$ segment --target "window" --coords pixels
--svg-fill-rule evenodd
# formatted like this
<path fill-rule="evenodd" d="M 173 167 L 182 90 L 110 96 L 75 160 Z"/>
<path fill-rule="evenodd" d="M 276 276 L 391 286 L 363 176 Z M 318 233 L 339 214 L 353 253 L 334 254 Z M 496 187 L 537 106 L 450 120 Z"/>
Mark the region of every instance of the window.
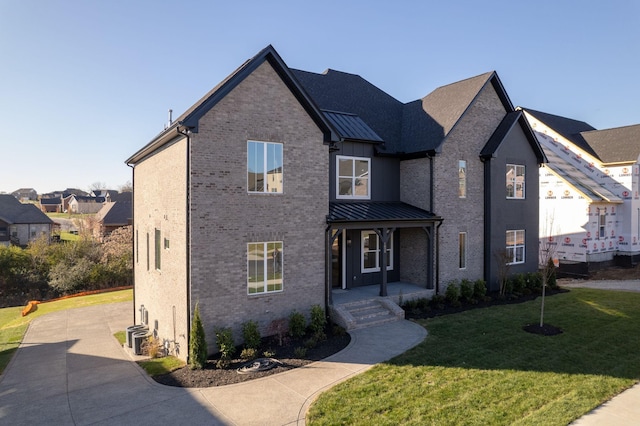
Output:
<path fill-rule="evenodd" d="M 161 232 L 159 229 L 155 229 L 155 236 L 154 240 L 155 244 L 155 269 L 160 271 L 161 267 Z"/>
<path fill-rule="evenodd" d="M 467 182 L 466 176 L 467 172 L 466 167 L 466 160 L 459 160 L 458 165 L 459 183 L 458 194 L 459 198 L 466 198 L 467 190 L 466 182 Z"/>
<path fill-rule="evenodd" d="M 136 264 L 139 263 L 139 237 L 138 230 L 136 230 L 136 250 L 135 248 L 136 256 Z"/>
<path fill-rule="evenodd" d="M 598 209 L 599 213 L 599 238 L 604 238 L 606 234 L 605 232 L 606 222 L 606 209 L 604 208 L 600 208 Z"/>
<path fill-rule="evenodd" d="M 506 182 L 507 198 L 516 199 L 525 199 L 525 166 L 519 165 L 507 164 L 506 173 Z"/>
<path fill-rule="evenodd" d="M 247 243 L 248 272 L 248 294 L 257 294 L 283 291 L 283 243 L 281 242 L 269 242 Z"/>
<path fill-rule="evenodd" d="M 507 230 L 506 233 L 506 242 L 507 260 L 507 264 L 519 264 L 525 262 L 525 230 Z"/>
<path fill-rule="evenodd" d="M 336 197 L 340 199 L 370 199 L 370 158 L 336 156 L 337 162 Z"/>
<path fill-rule="evenodd" d="M 380 266 L 379 261 L 380 257 L 381 243 L 376 232 L 372 231 L 362 231 L 362 254 L 361 269 L 363 273 L 374 272 L 380 271 Z M 393 234 L 391 234 L 387 246 L 386 255 L 387 253 L 387 270 L 393 270 Z"/>
<path fill-rule="evenodd" d="M 253 193 L 283 193 L 283 145 L 278 143 L 247 141 L 247 183 L 248 192 Z"/>
<path fill-rule="evenodd" d="M 146 268 L 148 272 L 150 268 L 150 236 L 148 232 L 146 234 L 146 258 L 147 262 L 146 263 Z"/>
<path fill-rule="evenodd" d="M 170 247 L 169 240 L 168 238 L 164 238 L 164 249 L 168 250 Z"/>
<path fill-rule="evenodd" d="M 460 232 L 459 235 L 459 269 L 466 269 L 466 258 L 467 246 L 466 248 L 467 242 L 467 233 L 465 232 Z"/>

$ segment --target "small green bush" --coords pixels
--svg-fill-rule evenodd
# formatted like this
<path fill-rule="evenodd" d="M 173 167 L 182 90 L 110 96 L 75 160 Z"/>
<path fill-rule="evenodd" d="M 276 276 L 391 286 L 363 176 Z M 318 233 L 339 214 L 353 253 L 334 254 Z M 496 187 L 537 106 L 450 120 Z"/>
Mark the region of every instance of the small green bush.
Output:
<path fill-rule="evenodd" d="M 297 358 L 302 358 L 306 357 L 307 351 L 308 350 L 304 347 L 296 347 L 294 350 L 294 356 Z"/>
<path fill-rule="evenodd" d="M 513 293 L 520 294 L 522 294 L 524 289 L 526 288 L 526 279 L 524 274 L 516 274 L 509 278 L 510 283 L 510 287 L 512 288 Z"/>
<path fill-rule="evenodd" d="M 453 306 L 459 306 L 460 304 L 459 297 L 460 299 L 460 289 L 457 279 L 449 282 L 445 291 L 445 298 L 448 303 Z"/>
<path fill-rule="evenodd" d="M 333 324 L 332 327 L 332 334 L 335 336 L 343 336 L 347 334 L 345 329 L 341 326 L 337 324 Z"/>
<path fill-rule="evenodd" d="M 475 300 L 474 297 L 474 286 L 472 282 L 470 280 L 466 279 L 462 279 L 460 283 L 460 294 L 461 298 L 468 302 L 471 302 Z"/>
<path fill-rule="evenodd" d="M 192 320 L 189 344 L 189 369 L 202 369 L 206 363 L 208 353 L 204 328 L 202 324 L 199 312 L 199 305 L 196 303 Z"/>
<path fill-rule="evenodd" d="M 275 357 L 276 353 L 276 351 L 269 349 L 264 351 L 263 354 L 264 357 L 269 358 Z"/>
<path fill-rule="evenodd" d="M 526 286 L 531 292 L 536 293 L 540 293 L 542 286 L 542 274 L 539 272 L 532 272 L 527 274 L 526 275 Z"/>
<path fill-rule="evenodd" d="M 479 279 L 474 282 L 474 295 L 473 297 L 478 300 L 484 300 L 485 297 L 487 292 L 487 289 L 485 281 L 483 279 Z"/>
<path fill-rule="evenodd" d="M 305 348 L 310 349 L 314 348 L 318 344 L 318 340 L 314 337 L 316 336 L 312 336 L 304 340 L 303 344 Z"/>
<path fill-rule="evenodd" d="M 431 306 L 435 309 L 443 309 L 444 307 L 445 301 L 445 297 L 441 294 L 435 294 L 430 301 L 430 306 Z"/>
<path fill-rule="evenodd" d="M 304 336 L 306 327 L 306 320 L 303 314 L 298 312 L 294 310 L 289 317 L 289 333 L 292 337 L 297 338 Z"/>
<path fill-rule="evenodd" d="M 314 305 L 311 307 L 310 318 L 310 323 L 309 327 L 314 334 L 325 331 L 324 330 L 327 322 L 324 310 L 320 305 Z"/>
<path fill-rule="evenodd" d="M 232 331 L 230 328 L 215 328 L 215 334 L 218 348 L 220 352 L 220 358 L 216 365 L 220 368 L 227 367 L 230 362 L 235 351 L 234 341 Z"/>
<path fill-rule="evenodd" d="M 261 343 L 261 338 L 257 322 L 251 320 L 242 324 L 242 332 L 244 343 L 245 348 L 252 349 L 258 349 Z"/>
<path fill-rule="evenodd" d="M 244 348 L 241 352 L 241 353 L 240 357 L 244 360 L 252 360 L 256 358 L 257 356 L 257 350 L 254 348 Z"/>

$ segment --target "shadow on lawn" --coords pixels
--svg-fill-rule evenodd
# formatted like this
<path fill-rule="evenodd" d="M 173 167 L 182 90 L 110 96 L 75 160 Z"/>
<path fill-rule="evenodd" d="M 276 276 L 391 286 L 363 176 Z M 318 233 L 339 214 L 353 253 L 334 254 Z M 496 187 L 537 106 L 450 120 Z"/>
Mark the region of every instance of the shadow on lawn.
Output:
<path fill-rule="evenodd" d="M 545 322 L 561 328 L 564 333 L 553 336 L 544 336 L 528 333 L 522 329 L 524 325 L 540 322 L 540 297 L 528 302 L 475 309 L 455 314 L 416 320 L 428 330 L 429 336 L 420 345 L 389 362 L 395 365 L 438 366 L 490 370 L 514 370 L 596 375 L 603 375 L 638 380 L 640 376 L 640 364 L 637 358 L 640 343 L 640 294 L 625 293 L 600 290 L 574 289 L 569 292 L 548 296 L 545 300 Z"/>

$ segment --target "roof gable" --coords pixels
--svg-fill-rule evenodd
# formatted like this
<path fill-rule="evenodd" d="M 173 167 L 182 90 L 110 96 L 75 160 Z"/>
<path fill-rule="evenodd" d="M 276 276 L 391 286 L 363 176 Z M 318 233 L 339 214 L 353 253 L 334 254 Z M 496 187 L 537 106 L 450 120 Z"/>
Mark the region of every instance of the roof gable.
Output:
<path fill-rule="evenodd" d="M 158 135 L 147 145 L 126 160 L 126 164 L 134 164 L 143 159 L 165 144 L 184 134 L 188 130 L 197 134 L 199 119 L 203 116 L 263 63 L 268 62 L 323 133 L 325 142 L 329 142 L 337 138 L 335 131 L 331 125 L 321 112 L 313 100 L 304 90 L 293 74 L 273 47 L 269 45 L 255 56 L 247 61 L 216 86 L 175 120 L 173 124 Z"/>
<path fill-rule="evenodd" d="M 484 159 L 493 157 L 496 153 L 504 140 L 515 126 L 520 125 L 530 146 L 536 156 L 539 165 L 548 161 L 543 150 L 528 123 L 522 111 L 514 111 L 508 113 L 496 129 L 480 153 L 480 157 Z"/>

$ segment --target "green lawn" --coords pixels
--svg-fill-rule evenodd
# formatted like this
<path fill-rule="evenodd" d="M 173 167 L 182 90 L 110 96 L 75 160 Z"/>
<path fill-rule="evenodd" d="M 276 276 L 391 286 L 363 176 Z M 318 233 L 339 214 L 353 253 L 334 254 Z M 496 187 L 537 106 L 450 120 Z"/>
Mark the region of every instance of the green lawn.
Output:
<path fill-rule="evenodd" d="M 86 296 L 71 298 L 41 304 L 37 305 L 37 310 L 22 318 L 21 314 L 23 307 L 13 307 L 0 309 L 0 374 L 3 372 L 21 341 L 30 321 L 42 315 L 53 312 L 69 309 L 101 304 L 122 302 L 132 300 L 133 291 L 130 289 L 120 291 L 110 292 Z"/>
<path fill-rule="evenodd" d="M 402 424 L 425 425 L 566 425 L 640 380 L 640 294 L 575 288 L 569 292 L 546 298 L 545 322 L 564 329 L 564 333 L 556 336 L 541 336 L 523 332 L 522 325 L 539 322 L 540 300 L 519 304 L 481 309 L 420 321 L 430 333 L 424 342 L 411 350 L 323 393 L 311 408 L 308 419 L 310 425 L 361 424 L 391 425 Z"/>

